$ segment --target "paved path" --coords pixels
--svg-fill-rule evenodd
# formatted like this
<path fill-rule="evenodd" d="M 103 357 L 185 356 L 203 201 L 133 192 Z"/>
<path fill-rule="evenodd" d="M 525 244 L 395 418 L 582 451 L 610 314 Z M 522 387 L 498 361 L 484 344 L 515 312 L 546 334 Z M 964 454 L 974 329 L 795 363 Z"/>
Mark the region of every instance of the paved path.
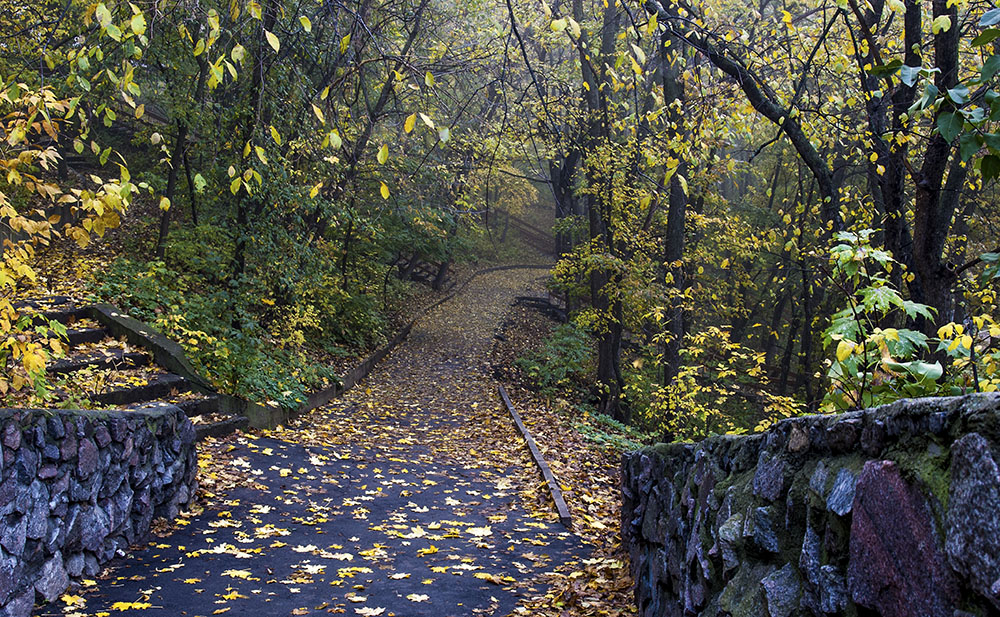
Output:
<path fill-rule="evenodd" d="M 486 360 L 496 326 L 514 297 L 539 289 L 538 270 L 494 272 L 474 280 L 461 295 L 433 311 L 415 327 L 408 340 L 353 392 L 280 431 L 243 435 L 209 448 L 213 461 L 204 461 L 207 489 L 237 477 L 236 484 L 209 497 L 205 511 L 189 519 L 176 532 L 124 557 L 82 594 L 85 604 L 71 608 L 61 603 L 36 611 L 37 615 L 110 613 L 180 615 L 318 615 L 323 614 L 421 616 L 507 615 L 522 596 L 539 594 L 531 581 L 557 563 L 583 558 L 588 550 L 559 524 L 549 503 L 534 508 L 541 481 L 520 438 L 499 402 Z"/>

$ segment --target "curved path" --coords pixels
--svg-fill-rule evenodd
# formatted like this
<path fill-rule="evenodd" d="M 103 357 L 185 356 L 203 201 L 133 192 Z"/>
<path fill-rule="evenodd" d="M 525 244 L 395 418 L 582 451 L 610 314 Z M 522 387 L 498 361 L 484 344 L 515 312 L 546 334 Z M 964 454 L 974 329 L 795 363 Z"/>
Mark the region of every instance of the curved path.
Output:
<path fill-rule="evenodd" d="M 240 435 L 206 447 L 202 457 L 204 488 L 211 492 L 204 511 L 185 520 L 173 533 L 119 560 L 100 580 L 55 605 L 36 610 L 36 615 L 114 615 L 120 612 L 169 615 L 324 615 L 447 616 L 504 615 L 516 610 L 519 599 L 540 593 L 533 581 L 555 564 L 584 558 L 589 551 L 559 524 L 551 504 L 536 500 L 541 480 L 518 433 L 499 403 L 486 358 L 497 326 L 514 297 L 539 292 L 541 273 L 534 269 L 488 273 L 473 280 L 457 297 L 431 311 L 414 328 L 409 338 L 352 392 L 279 431 Z"/>

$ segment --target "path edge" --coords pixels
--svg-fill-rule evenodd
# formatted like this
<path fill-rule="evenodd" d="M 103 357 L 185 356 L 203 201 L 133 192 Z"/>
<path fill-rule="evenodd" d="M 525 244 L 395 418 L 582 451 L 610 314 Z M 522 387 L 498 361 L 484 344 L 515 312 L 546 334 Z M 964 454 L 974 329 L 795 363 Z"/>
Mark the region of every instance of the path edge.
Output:
<path fill-rule="evenodd" d="M 571 515 L 563 497 L 562 491 L 533 438 L 521 419 L 502 384 L 498 384 L 498 390 L 504 404 L 525 441 L 536 464 L 539 468 L 549 490 L 556 507 L 560 521 L 568 530 L 572 525 Z"/>
<path fill-rule="evenodd" d="M 294 418 L 305 414 L 328 403 L 354 387 L 369 375 L 379 363 L 406 339 L 414 326 L 430 312 L 464 291 L 471 282 L 480 276 L 495 272 L 519 269 L 538 269 L 551 270 L 555 264 L 510 264 L 488 267 L 474 272 L 466 280 L 444 296 L 423 308 L 384 345 L 376 350 L 338 380 L 336 384 L 308 395 L 304 403 L 296 409 L 257 406 L 247 414 L 250 426 L 254 428 L 272 429 Z"/>

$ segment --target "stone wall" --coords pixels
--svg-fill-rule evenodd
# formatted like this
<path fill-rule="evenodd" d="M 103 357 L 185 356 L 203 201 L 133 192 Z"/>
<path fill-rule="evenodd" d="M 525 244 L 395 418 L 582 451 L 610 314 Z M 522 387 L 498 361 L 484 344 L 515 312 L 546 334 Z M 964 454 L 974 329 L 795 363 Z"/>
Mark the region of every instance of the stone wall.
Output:
<path fill-rule="evenodd" d="M 181 410 L 166 404 L 137 411 L 45 411 L 0 409 L 0 611 L 0 617 L 29 616 L 36 599 L 53 601 L 68 587 L 71 578 L 96 575 L 103 564 L 146 535 L 155 516 L 176 517 L 181 506 L 189 502 L 195 490 L 197 468 L 194 427 Z"/>
<path fill-rule="evenodd" d="M 1000 615 L 1000 395 L 984 395 L 903 401 L 879 408 L 833 416 L 811 416 L 785 420 L 760 435 L 715 437 L 697 444 L 658 445 L 624 456 L 622 532 L 630 554 L 640 616 L 814 616 L 957 617 Z"/>

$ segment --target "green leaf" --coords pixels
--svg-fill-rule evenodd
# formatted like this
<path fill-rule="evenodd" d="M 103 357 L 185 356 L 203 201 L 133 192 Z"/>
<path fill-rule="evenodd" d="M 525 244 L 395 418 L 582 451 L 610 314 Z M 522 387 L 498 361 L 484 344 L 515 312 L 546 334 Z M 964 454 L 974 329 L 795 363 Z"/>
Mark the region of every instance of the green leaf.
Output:
<path fill-rule="evenodd" d="M 206 188 L 207 182 L 200 173 L 194 175 L 193 181 L 195 189 L 200 194 Z"/>
<path fill-rule="evenodd" d="M 919 315 L 927 319 L 933 320 L 933 310 L 930 306 L 912 301 L 908 300 L 903 300 L 901 306 L 906 314 L 911 318 L 915 318 Z"/>
<path fill-rule="evenodd" d="M 305 32 L 310 33 L 312 27 L 311 22 L 308 17 L 303 15 L 299 19 L 300 23 L 305 31 Z"/>
<path fill-rule="evenodd" d="M 902 61 L 898 59 L 894 59 L 889 63 L 872 67 L 869 71 L 869 74 L 876 77 L 884 77 L 896 73 L 903 65 Z"/>
<path fill-rule="evenodd" d="M 377 159 L 380 164 L 386 164 L 388 157 L 388 145 L 382 145 L 377 154 Z"/>
<path fill-rule="evenodd" d="M 943 368 L 940 362 L 928 363 L 920 361 L 914 361 L 906 363 L 886 362 L 889 367 L 898 370 L 904 370 L 916 377 L 934 382 L 943 376 Z"/>
<path fill-rule="evenodd" d="M 985 30 L 977 36 L 971 41 L 971 46 L 977 47 L 985 45 L 1000 37 L 1000 29 L 990 28 Z"/>
<path fill-rule="evenodd" d="M 986 12 L 981 18 L 979 24 L 980 27 L 985 27 L 1000 23 L 1000 8 L 995 8 Z"/>
<path fill-rule="evenodd" d="M 917 351 L 921 349 L 925 350 L 929 349 L 927 336 L 921 332 L 908 329 L 900 329 L 895 332 L 899 340 L 889 340 L 888 343 L 891 353 L 895 357 L 912 357 Z"/>
<path fill-rule="evenodd" d="M 987 82 L 993 78 L 1000 69 L 1000 55 L 994 54 L 987 59 L 982 68 L 980 82 Z"/>
<path fill-rule="evenodd" d="M 982 137 L 975 133 L 963 133 L 959 140 L 960 154 L 963 161 L 969 161 L 980 149 L 983 141 Z"/>
<path fill-rule="evenodd" d="M 439 129 L 439 137 L 441 142 L 448 142 L 450 138 L 450 129 L 446 127 Z"/>
<path fill-rule="evenodd" d="M 906 65 L 900 66 L 900 80 L 907 86 L 912 87 L 917 81 L 920 75 L 921 67 L 913 67 Z"/>
<path fill-rule="evenodd" d="M 993 154 L 985 156 L 981 161 L 980 168 L 984 186 L 989 182 L 1000 175 L 1000 157 Z"/>
<path fill-rule="evenodd" d="M 887 286 L 880 287 L 868 287 L 861 290 L 864 308 L 868 311 L 876 309 L 883 313 L 887 312 L 892 305 L 901 305 L 902 299 L 897 291 L 891 287 Z"/>
<path fill-rule="evenodd" d="M 947 95 L 955 104 L 959 106 L 963 105 L 969 101 L 969 88 L 963 85 L 960 85 L 947 90 Z"/>
<path fill-rule="evenodd" d="M 937 121 L 937 127 L 942 137 L 949 143 L 953 142 L 954 140 L 962 130 L 964 123 L 964 119 L 958 112 L 947 112 L 939 115 Z"/>
<path fill-rule="evenodd" d="M 109 36 L 116 41 L 121 41 L 122 33 L 120 29 L 116 25 L 112 24 L 108 24 L 106 27 L 106 31 Z"/>
<path fill-rule="evenodd" d="M 928 81 L 925 86 L 924 91 L 920 98 L 908 109 L 908 113 L 912 115 L 916 112 L 924 110 L 935 102 L 939 93 L 938 88 L 932 83 Z"/>

